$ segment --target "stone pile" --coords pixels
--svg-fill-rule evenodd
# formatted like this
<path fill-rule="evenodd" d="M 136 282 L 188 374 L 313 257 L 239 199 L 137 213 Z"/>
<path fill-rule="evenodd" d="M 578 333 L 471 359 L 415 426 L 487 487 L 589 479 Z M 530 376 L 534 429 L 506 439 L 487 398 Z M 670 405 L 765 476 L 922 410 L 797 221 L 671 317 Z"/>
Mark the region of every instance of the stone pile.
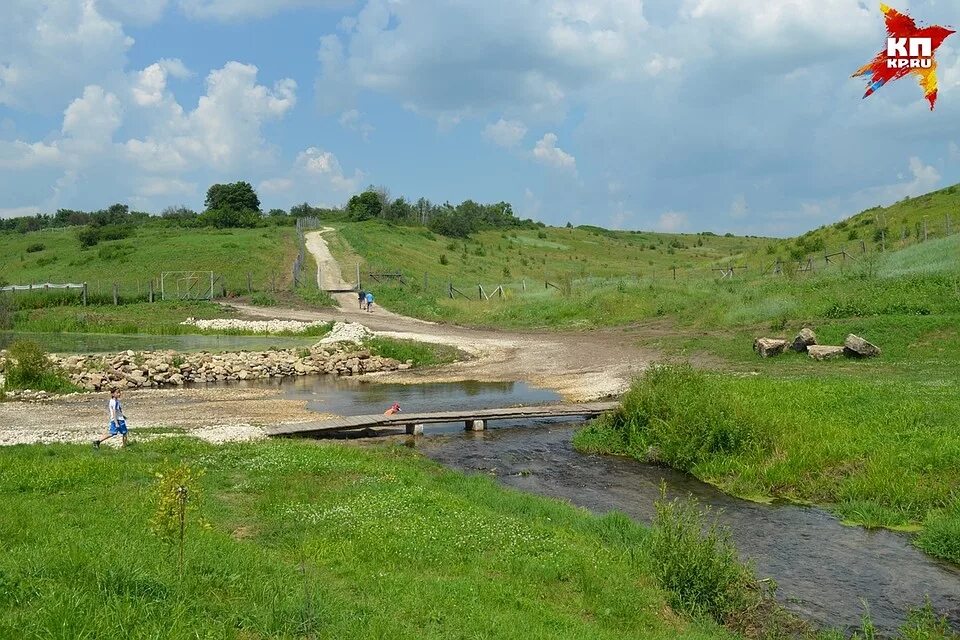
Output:
<path fill-rule="evenodd" d="M 869 358 L 878 356 L 882 353 L 879 348 L 862 338 L 850 333 L 845 340 L 844 346 L 832 346 L 818 345 L 816 336 L 812 329 L 804 327 L 792 341 L 775 338 L 757 338 L 754 343 L 754 351 L 759 355 L 764 358 L 780 355 L 789 347 L 799 353 L 806 352 L 812 359 L 820 361 L 837 358 L 844 356 L 855 358 Z"/>
<path fill-rule="evenodd" d="M 87 390 L 102 390 L 115 386 L 126 388 L 140 388 L 178 386 L 188 383 L 204 383 L 325 374 L 344 376 L 355 376 L 367 373 L 411 369 L 412 361 L 404 363 L 371 354 L 369 350 L 340 348 L 316 345 L 309 349 L 294 349 L 257 352 L 213 353 L 206 352 L 181 354 L 171 351 L 141 352 L 126 351 L 117 354 L 57 357 L 50 356 L 51 360 L 62 369 L 73 383 Z"/>

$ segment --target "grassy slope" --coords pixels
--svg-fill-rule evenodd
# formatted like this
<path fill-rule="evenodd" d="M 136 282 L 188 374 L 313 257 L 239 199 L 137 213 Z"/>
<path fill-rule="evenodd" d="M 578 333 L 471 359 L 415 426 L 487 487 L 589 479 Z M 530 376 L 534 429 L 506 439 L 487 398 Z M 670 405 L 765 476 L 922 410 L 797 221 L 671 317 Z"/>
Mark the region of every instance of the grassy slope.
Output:
<path fill-rule="evenodd" d="M 580 300 L 582 293 L 617 285 L 625 275 L 634 282 L 639 277 L 672 278 L 671 268 L 676 266 L 679 279 L 709 277 L 711 266 L 737 260 L 765 239 L 669 234 L 618 232 L 590 228 L 493 231 L 480 232 L 466 242 L 442 237 L 418 228 L 388 226 L 378 222 L 338 224 L 339 238 L 334 237 L 330 248 L 345 267 L 346 277 L 352 281 L 356 263 L 360 260 L 364 282 L 385 305 L 397 311 L 430 319 L 440 319 L 477 324 L 526 326 L 575 324 L 592 320 L 609 324 L 629 322 L 628 310 L 604 309 L 601 315 Z M 374 283 L 366 274 L 370 272 L 391 272 L 400 269 L 410 280 L 408 287 Z M 499 285 L 505 285 L 506 298 L 478 303 L 478 283 L 490 294 Z M 545 289 L 545 279 L 560 287 L 570 281 L 577 295 L 572 299 L 563 297 L 556 289 Z M 474 301 L 448 300 L 447 287 L 450 282 Z M 680 243 L 686 248 L 670 247 L 670 242 Z M 440 264 L 443 255 L 448 264 Z"/>
<path fill-rule="evenodd" d="M 499 488 L 493 480 L 451 473 L 399 446 L 365 450 L 339 444 L 276 442 L 215 447 L 188 439 L 163 439 L 121 451 L 92 452 L 79 446 L 16 447 L 6 450 L 0 474 L 0 534 L 5 550 L 0 556 L 0 637 L 193 638 L 325 637 L 336 638 L 723 638 L 729 635 L 711 624 L 686 621 L 672 613 L 650 577 L 645 531 L 621 517 L 595 518 L 569 506 Z M 152 476 L 170 458 L 204 468 L 202 514 L 211 524 L 205 531 L 189 522 L 184 577 L 177 576 L 176 556 L 149 533 Z"/>
<path fill-rule="evenodd" d="M 653 342 L 665 352 L 681 358 L 705 353 L 722 358 L 720 369 L 756 374 L 748 377 L 716 374 L 701 387 L 668 392 L 692 404 L 700 393 L 729 403 L 743 424 L 761 434 L 765 447 L 718 451 L 678 465 L 734 493 L 747 496 L 770 495 L 826 504 L 851 521 L 880 526 L 924 526 L 919 544 L 929 552 L 960 563 L 960 496 L 956 492 L 960 454 L 960 399 L 954 391 L 960 367 L 960 235 L 880 255 L 873 265 L 813 277 L 716 285 L 709 289 L 688 286 L 666 298 L 676 300 L 675 319 L 685 330 Z M 863 336 L 883 347 L 882 357 L 867 361 L 844 360 L 822 363 L 792 352 L 776 359 L 758 360 L 749 347 L 758 334 L 791 338 L 804 322 L 814 326 L 821 344 L 841 344 L 848 332 Z M 642 459 L 660 436 L 625 437 L 625 432 L 604 434 L 600 430 L 581 436 L 581 445 L 602 450 L 627 452 Z M 712 424 L 710 417 L 694 413 L 665 420 L 679 430 Z"/>
<path fill-rule="evenodd" d="M 912 198 L 906 198 L 888 207 L 875 207 L 833 224 L 810 231 L 797 238 L 773 242 L 773 248 L 751 254 L 747 259 L 772 262 L 778 257 L 786 259 L 791 248 L 796 247 L 798 240 L 803 239 L 810 242 L 820 239 L 830 252 L 839 251 L 845 248 L 856 256 L 861 252 L 861 239 L 868 251 L 878 249 L 882 243 L 877 233 L 881 227 L 885 229 L 885 245 L 888 250 L 895 250 L 917 243 L 922 236 L 922 225 L 926 219 L 928 239 L 947 237 L 947 215 L 951 216 L 951 233 L 957 233 L 960 228 L 960 185 L 954 185 L 944 189 Z M 821 256 L 818 267 L 823 264 L 823 250 L 813 254 Z M 904 229 L 908 235 L 904 238 Z"/>
<path fill-rule="evenodd" d="M 103 242 L 92 248 L 82 250 L 76 236 L 76 229 L 57 229 L 21 234 L 10 232 L 0 234 L 0 273 L 5 281 L 16 284 L 51 282 L 89 282 L 93 294 L 99 288 L 103 294 L 108 294 L 112 282 L 120 283 L 124 295 L 135 293 L 138 281 L 146 294 L 147 280 L 159 278 L 161 271 L 188 270 L 211 270 L 226 277 L 228 290 L 246 289 L 246 274 L 250 272 L 257 287 L 265 287 L 275 272 L 278 286 L 288 287 L 290 282 L 290 266 L 296 254 L 295 231 L 291 228 L 234 229 L 230 230 L 163 228 L 146 226 L 137 228 L 135 236 L 124 240 Z M 40 252 L 27 253 L 25 248 L 38 243 L 46 247 Z"/>

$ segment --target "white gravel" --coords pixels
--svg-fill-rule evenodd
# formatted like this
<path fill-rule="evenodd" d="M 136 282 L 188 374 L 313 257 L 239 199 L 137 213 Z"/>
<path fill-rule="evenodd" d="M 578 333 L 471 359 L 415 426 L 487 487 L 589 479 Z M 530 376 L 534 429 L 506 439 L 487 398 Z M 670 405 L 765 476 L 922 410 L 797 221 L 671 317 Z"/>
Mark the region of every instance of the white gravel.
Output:
<path fill-rule="evenodd" d="M 277 334 L 283 332 L 302 333 L 313 327 L 323 326 L 328 323 L 322 321 L 304 322 L 293 320 L 249 320 L 227 319 L 212 319 L 208 320 L 189 318 L 180 324 L 191 325 L 207 330 L 240 330 L 268 334 Z"/>
<path fill-rule="evenodd" d="M 333 327 L 332 331 L 317 344 L 322 345 L 332 344 L 340 342 L 351 342 L 359 345 L 374 336 L 373 332 L 363 325 L 359 323 L 347 322 L 336 322 Z"/>

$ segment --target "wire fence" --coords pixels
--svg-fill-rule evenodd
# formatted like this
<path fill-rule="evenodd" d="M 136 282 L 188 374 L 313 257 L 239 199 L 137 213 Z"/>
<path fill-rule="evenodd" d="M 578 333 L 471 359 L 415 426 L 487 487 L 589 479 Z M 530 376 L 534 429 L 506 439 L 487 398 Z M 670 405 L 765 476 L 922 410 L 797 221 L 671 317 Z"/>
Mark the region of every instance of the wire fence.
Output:
<path fill-rule="evenodd" d="M 303 267 L 306 259 L 305 231 L 320 228 L 320 219 L 313 217 L 307 217 L 303 218 L 297 218 L 296 229 L 297 235 L 298 253 L 292 267 L 292 279 L 293 287 L 295 288 L 301 285 Z"/>

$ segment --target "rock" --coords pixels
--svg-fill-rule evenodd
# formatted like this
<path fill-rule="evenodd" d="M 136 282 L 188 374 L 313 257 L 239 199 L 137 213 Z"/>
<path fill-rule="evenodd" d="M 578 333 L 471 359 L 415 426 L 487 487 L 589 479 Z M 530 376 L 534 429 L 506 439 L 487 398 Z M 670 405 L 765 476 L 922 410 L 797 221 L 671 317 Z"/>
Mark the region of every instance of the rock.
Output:
<path fill-rule="evenodd" d="M 845 351 L 844 347 L 838 346 L 812 345 L 807 348 L 807 353 L 812 359 L 820 361 L 834 359 L 843 356 Z"/>
<path fill-rule="evenodd" d="M 404 363 L 404 364 L 397 365 L 396 369 L 402 371 L 408 370 L 412 368 L 412 365 Z"/>
<path fill-rule="evenodd" d="M 879 356 L 881 352 L 879 348 L 860 337 L 850 333 L 845 340 L 844 345 L 845 354 L 851 357 L 862 358 L 867 358 Z"/>
<path fill-rule="evenodd" d="M 765 358 L 780 355 L 788 345 L 788 341 L 781 339 L 759 338 L 755 340 L 754 349 L 761 357 Z"/>
<path fill-rule="evenodd" d="M 805 327 L 798 334 L 794 339 L 791 348 L 795 351 L 801 353 L 807 351 L 809 347 L 817 344 L 816 336 L 812 329 Z"/>

